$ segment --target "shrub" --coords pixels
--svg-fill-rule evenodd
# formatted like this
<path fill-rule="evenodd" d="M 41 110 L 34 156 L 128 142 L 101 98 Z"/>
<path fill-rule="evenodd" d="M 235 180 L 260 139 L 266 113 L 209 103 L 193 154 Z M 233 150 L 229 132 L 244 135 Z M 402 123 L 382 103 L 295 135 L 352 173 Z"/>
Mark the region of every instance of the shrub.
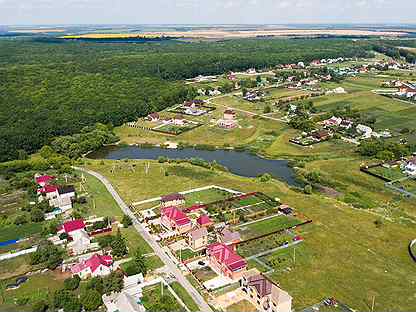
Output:
<path fill-rule="evenodd" d="M 91 290 L 87 290 L 81 294 L 80 300 L 83 306 L 86 311 L 96 311 L 102 304 L 102 298 L 100 293 L 96 290 L 90 289 Z"/>
<path fill-rule="evenodd" d="M 73 276 L 75 277 L 65 279 L 64 282 L 64 288 L 67 290 L 74 290 L 78 288 L 81 280 L 79 276 L 77 275 Z"/>
<path fill-rule="evenodd" d="M 126 215 L 124 215 L 122 221 L 122 225 L 123 223 L 124 228 L 127 228 L 133 224 L 133 222 L 130 216 Z"/>
<path fill-rule="evenodd" d="M 307 194 L 312 194 L 312 186 L 309 184 L 305 186 L 304 189 L 304 193 Z"/>
<path fill-rule="evenodd" d="M 48 306 L 46 302 L 41 300 L 36 302 L 32 305 L 32 311 L 35 312 L 46 312 L 48 308 Z"/>
<path fill-rule="evenodd" d="M 14 221 L 15 226 L 16 225 L 20 225 L 25 224 L 28 222 L 26 216 L 24 215 L 20 215 L 16 217 Z"/>

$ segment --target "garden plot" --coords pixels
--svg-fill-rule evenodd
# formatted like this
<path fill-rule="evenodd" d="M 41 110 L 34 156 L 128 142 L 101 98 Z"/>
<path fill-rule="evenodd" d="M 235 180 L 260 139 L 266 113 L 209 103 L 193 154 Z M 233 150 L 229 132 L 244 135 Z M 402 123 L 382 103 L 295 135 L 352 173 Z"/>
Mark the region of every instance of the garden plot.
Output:
<path fill-rule="evenodd" d="M 192 104 L 188 103 L 184 103 L 184 104 L 179 105 L 168 110 L 169 112 L 181 114 L 191 116 L 201 116 L 213 111 L 217 108 L 216 107 L 204 105 L 203 103 L 199 104 L 199 103 L 196 104 L 192 103 Z"/>
<path fill-rule="evenodd" d="M 292 216 L 280 215 L 276 215 L 278 216 L 273 216 L 269 218 L 257 221 L 252 223 L 235 226 L 234 229 L 239 231 L 243 241 L 257 237 L 263 235 L 276 231 L 289 228 L 298 224 L 302 222 L 301 221 Z"/>
<path fill-rule="evenodd" d="M 263 194 L 255 192 L 253 193 L 238 195 L 222 201 L 216 202 L 206 205 L 205 209 L 209 212 L 210 215 L 220 222 L 224 222 L 236 224 L 252 221 L 261 218 L 269 216 L 278 212 L 278 202 L 277 202 Z"/>
<path fill-rule="evenodd" d="M 368 171 L 384 178 L 392 181 L 394 180 L 398 180 L 406 177 L 406 175 L 401 171 L 400 166 L 392 167 L 385 167 L 382 165 L 374 167 L 368 169 Z"/>
<path fill-rule="evenodd" d="M 152 127 L 152 131 L 172 135 L 179 135 L 183 133 L 194 129 L 200 126 L 201 126 L 201 124 L 193 121 L 187 120 L 181 120 L 180 122 L 178 121 L 167 122 L 153 128 Z"/>

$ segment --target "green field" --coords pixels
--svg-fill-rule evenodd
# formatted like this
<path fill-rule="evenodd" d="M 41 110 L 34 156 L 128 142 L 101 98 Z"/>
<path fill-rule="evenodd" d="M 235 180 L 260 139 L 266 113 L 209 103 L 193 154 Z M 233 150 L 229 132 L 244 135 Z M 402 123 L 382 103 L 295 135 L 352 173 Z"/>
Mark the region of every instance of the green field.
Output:
<path fill-rule="evenodd" d="M 24 305 L 33 303 L 40 300 L 47 300 L 49 296 L 53 294 L 56 290 L 60 289 L 63 285 L 64 275 L 58 274 L 51 272 L 46 272 L 48 273 L 38 274 L 30 276 L 28 281 L 15 290 L 4 290 L 4 286 L 8 283 L 13 282 L 13 280 L 6 280 L 1 282 L 1 292 L 2 304 L 7 304 L 12 305 L 16 303 L 23 306 L 18 308 L 14 307 L 18 312 L 22 307 L 24 310 Z"/>

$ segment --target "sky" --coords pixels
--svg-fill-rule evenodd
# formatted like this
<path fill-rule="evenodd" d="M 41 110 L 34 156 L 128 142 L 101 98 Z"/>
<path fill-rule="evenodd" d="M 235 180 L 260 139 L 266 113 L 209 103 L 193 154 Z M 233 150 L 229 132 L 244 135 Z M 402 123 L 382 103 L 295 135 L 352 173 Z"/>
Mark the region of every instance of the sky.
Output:
<path fill-rule="evenodd" d="M 324 23 L 416 23 L 416 0 L 0 0 L 0 25 L 63 24 L 277 24 Z"/>

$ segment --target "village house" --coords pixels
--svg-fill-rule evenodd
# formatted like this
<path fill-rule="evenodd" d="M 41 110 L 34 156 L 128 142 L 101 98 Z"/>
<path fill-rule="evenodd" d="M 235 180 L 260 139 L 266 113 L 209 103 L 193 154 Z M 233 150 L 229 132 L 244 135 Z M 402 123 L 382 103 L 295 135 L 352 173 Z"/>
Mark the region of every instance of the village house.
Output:
<path fill-rule="evenodd" d="M 126 276 L 123 278 L 124 286 L 121 292 L 114 292 L 108 295 L 105 294 L 102 296 L 103 302 L 107 309 L 107 312 L 142 312 L 146 311 L 141 301 L 143 294 L 143 289 L 142 291 L 144 280 L 143 276 L 140 272 L 139 274 L 131 276 Z"/>
<path fill-rule="evenodd" d="M 206 228 L 202 227 L 203 228 L 199 228 L 192 231 L 187 234 L 187 241 L 189 246 L 194 250 L 199 250 L 205 248 L 208 244 L 208 232 Z"/>
<path fill-rule="evenodd" d="M 48 200 L 56 198 L 58 195 L 58 187 L 54 185 L 49 185 L 47 184 L 43 187 L 37 190 L 37 193 L 42 195 Z"/>
<path fill-rule="evenodd" d="M 48 184 L 56 178 L 53 176 L 45 175 L 41 175 L 43 176 L 36 176 L 35 178 L 35 182 L 41 187 L 43 187 Z"/>
<path fill-rule="evenodd" d="M 70 254 L 74 255 L 78 255 L 84 253 L 89 249 L 91 245 L 91 241 L 89 236 L 85 229 L 85 222 L 81 219 L 73 220 L 65 222 L 60 228 L 58 228 L 57 234 L 66 233 L 70 237 L 70 241 L 67 246 Z"/>
<path fill-rule="evenodd" d="M 238 125 L 236 118 L 237 115 L 235 111 L 230 109 L 228 109 L 224 111 L 224 113 L 223 118 L 218 121 L 218 126 L 225 129 L 232 129 L 237 127 Z"/>
<path fill-rule="evenodd" d="M 235 81 L 237 79 L 236 75 L 232 72 L 227 75 L 227 79 L 231 81 Z"/>
<path fill-rule="evenodd" d="M 58 234 L 65 233 L 69 235 L 70 236 L 75 236 L 79 234 L 79 232 L 84 231 L 86 226 L 83 219 L 77 219 L 69 221 L 63 223 L 63 225 L 59 227 L 57 232 Z"/>
<path fill-rule="evenodd" d="M 112 257 L 108 255 L 101 255 L 95 254 L 86 260 L 82 260 L 77 264 L 71 267 L 71 272 L 73 276 L 78 275 L 82 279 L 86 279 L 90 277 L 103 276 L 109 275 L 112 271 L 112 267 L 113 261 Z"/>
<path fill-rule="evenodd" d="M 349 129 L 353 126 L 353 122 L 352 121 L 347 119 L 343 119 L 340 125 L 338 126 L 345 129 Z"/>
<path fill-rule="evenodd" d="M 221 243 L 213 243 L 207 247 L 207 253 L 209 260 L 210 266 L 214 271 L 234 280 L 241 278 L 242 273 L 246 271 L 247 263 L 245 259 L 240 256 L 235 252 L 230 247 L 225 244 Z"/>
<path fill-rule="evenodd" d="M 166 195 L 161 197 L 161 207 L 162 207 L 181 206 L 185 204 L 185 196 L 181 194 L 177 193 L 172 194 Z"/>
<path fill-rule="evenodd" d="M 75 197 L 75 188 L 72 185 L 68 186 L 59 186 L 57 189 L 57 195 L 49 200 L 49 206 L 59 208 L 63 211 L 65 211 L 72 208 L 72 201 Z"/>
<path fill-rule="evenodd" d="M 403 82 L 401 86 L 399 88 L 399 95 L 404 95 L 408 97 L 412 97 L 416 95 L 416 85 L 412 83 L 407 82 Z"/>
<path fill-rule="evenodd" d="M 233 245 L 238 243 L 241 241 L 241 237 L 239 233 L 238 232 L 234 232 L 230 230 L 226 227 L 225 227 L 219 232 L 218 236 L 218 240 L 222 243 L 223 243 L 227 245 Z"/>
<path fill-rule="evenodd" d="M 342 118 L 337 117 L 333 116 L 332 117 L 328 119 L 323 121 L 322 124 L 325 126 L 330 127 L 335 126 L 339 126 L 341 124 L 342 120 Z"/>
<path fill-rule="evenodd" d="M 314 131 L 311 135 L 312 138 L 319 142 L 324 141 L 330 138 L 331 137 L 331 133 L 329 131 L 325 130 L 317 130 L 319 131 Z"/>
<path fill-rule="evenodd" d="M 257 72 L 255 68 L 251 68 L 246 71 L 248 75 L 249 74 L 256 74 Z"/>
<path fill-rule="evenodd" d="M 166 207 L 161 210 L 161 224 L 170 230 L 175 230 L 179 234 L 183 234 L 190 231 L 192 228 L 192 223 L 185 213 L 176 207 L 172 206 L 173 207 Z"/>
<path fill-rule="evenodd" d="M 247 298 L 259 311 L 266 312 L 292 312 L 292 297 L 287 292 L 283 290 L 276 284 L 270 280 L 256 269 L 251 270 L 243 273 L 240 281 L 240 285 Z"/>
<path fill-rule="evenodd" d="M 214 225 L 214 222 L 205 214 L 204 214 L 199 217 L 198 216 L 197 220 L 196 220 L 199 227 L 204 227 L 208 228 Z"/>
<path fill-rule="evenodd" d="M 372 128 L 361 124 L 359 124 L 358 126 L 357 124 L 356 130 L 362 137 L 363 139 L 367 139 L 371 137 L 373 132 Z"/>
<path fill-rule="evenodd" d="M 154 122 L 156 122 L 160 120 L 160 115 L 156 112 L 152 112 L 154 113 L 149 114 L 146 119 L 149 121 Z"/>
<path fill-rule="evenodd" d="M 405 163 L 404 168 L 404 173 L 409 175 L 412 176 L 416 176 L 416 156 L 413 157 Z"/>

